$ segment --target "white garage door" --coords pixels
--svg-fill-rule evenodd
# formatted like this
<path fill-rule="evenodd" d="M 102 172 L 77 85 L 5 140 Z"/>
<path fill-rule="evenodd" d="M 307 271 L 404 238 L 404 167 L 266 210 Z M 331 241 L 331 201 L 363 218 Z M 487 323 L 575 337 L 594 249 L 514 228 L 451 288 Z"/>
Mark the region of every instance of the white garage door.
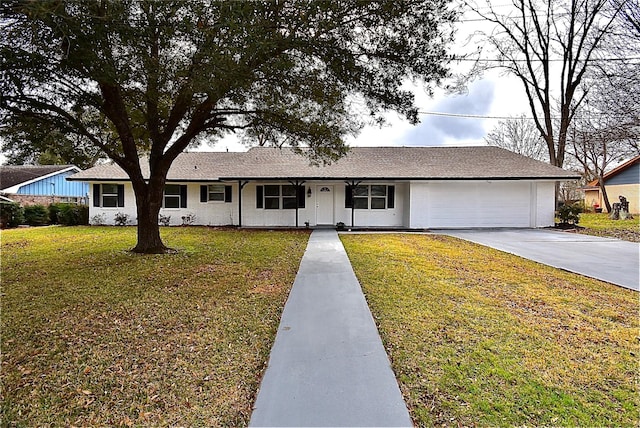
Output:
<path fill-rule="evenodd" d="M 531 188 L 529 182 L 483 182 L 479 183 L 467 182 L 446 182 L 444 183 L 430 183 L 427 195 L 426 208 L 429 227 L 434 228 L 525 227 L 531 227 Z"/>

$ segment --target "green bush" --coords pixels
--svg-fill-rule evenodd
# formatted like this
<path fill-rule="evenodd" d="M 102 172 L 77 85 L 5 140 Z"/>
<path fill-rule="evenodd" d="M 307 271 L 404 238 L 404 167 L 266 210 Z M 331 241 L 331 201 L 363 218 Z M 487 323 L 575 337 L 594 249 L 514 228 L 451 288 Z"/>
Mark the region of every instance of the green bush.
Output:
<path fill-rule="evenodd" d="M 58 219 L 58 215 L 60 211 L 62 205 L 67 205 L 65 204 L 57 203 L 53 203 L 48 206 L 48 210 L 50 222 L 50 224 L 57 224 L 59 223 Z"/>
<path fill-rule="evenodd" d="M 559 217 L 561 223 L 578 225 L 579 221 L 580 214 L 582 210 L 581 204 L 577 203 L 572 205 L 563 205 L 558 209 L 557 213 L 558 219 Z"/>
<path fill-rule="evenodd" d="M 49 216 L 47 208 L 42 205 L 31 205 L 24 207 L 24 215 L 25 223 L 31 226 L 40 226 L 49 224 Z"/>
<path fill-rule="evenodd" d="M 0 205 L 0 223 L 2 227 L 16 227 L 24 222 L 24 210 L 19 204 L 15 203 L 2 202 Z"/>
<path fill-rule="evenodd" d="M 59 209 L 57 216 L 57 220 L 59 224 L 66 226 L 85 225 L 89 225 L 89 207 L 85 205 L 67 204 L 57 204 Z"/>

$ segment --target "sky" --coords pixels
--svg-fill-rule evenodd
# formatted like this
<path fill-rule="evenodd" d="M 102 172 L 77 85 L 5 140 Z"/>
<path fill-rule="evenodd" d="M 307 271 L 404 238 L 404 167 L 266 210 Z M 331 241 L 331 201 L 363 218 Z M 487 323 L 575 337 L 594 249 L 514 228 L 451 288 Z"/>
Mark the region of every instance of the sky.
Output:
<path fill-rule="evenodd" d="M 466 94 L 447 94 L 443 89 L 436 90 L 433 97 L 429 97 L 421 87 L 413 87 L 419 111 L 460 115 L 483 116 L 485 118 L 451 117 L 428 114 L 420 114 L 421 122 L 414 126 L 401 118 L 395 113 L 391 112 L 386 115 L 387 123 L 384 127 L 372 126 L 365 127 L 358 136 L 347 140 L 349 146 L 462 146 L 485 145 L 484 138 L 497 124 L 501 118 L 523 114 L 530 116 L 524 91 L 519 82 L 513 77 L 502 75 L 495 71 L 471 83 Z M 211 146 L 203 146 L 198 150 L 231 151 L 246 151 L 247 147 L 238 142 L 235 137 L 228 137 Z"/>

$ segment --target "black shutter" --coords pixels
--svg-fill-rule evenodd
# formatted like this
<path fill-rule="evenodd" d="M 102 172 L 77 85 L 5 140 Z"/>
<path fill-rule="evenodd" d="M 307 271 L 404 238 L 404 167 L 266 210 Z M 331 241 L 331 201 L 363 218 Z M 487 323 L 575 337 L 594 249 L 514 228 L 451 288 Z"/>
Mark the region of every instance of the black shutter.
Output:
<path fill-rule="evenodd" d="M 119 184 L 118 186 L 117 184 L 117 203 L 118 207 L 124 207 L 124 186 L 123 184 Z"/>
<path fill-rule="evenodd" d="M 298 186 L 297 199 L 298 204 L 298 208 L 305 208 L 305 186 L 301 185 L 303 186 Z"/>
<path fill-rule="evenodd" d="M 229 203 L 232 202 L 232 186 L 228 185 L 226 186 L 225 187 L 225 192 L 224 201 L 225 203 Z"/>
<path fill-rule="evenodd" d="M 200 202 L 208 202 L 208 186 L 206 185 L 201 185 L 200 188 Z"/>
<path fill-rule="evenodd" d="M 352 186 L 346 184 L 345 189 L 345 208 L 352 208 L 353 204 Z"/>
<path fill-rule="evenodd" d="M 100 203 L 101 195 L 100 191 L 101 189 L 101 185 L 99 184 L 94 184 L 93 187 L 93 206 L 96 207 L 100 207 Z"/>
<path fill-rule="evenodd" d="M 264 187 L 260 185 L 261 186 L 256 186 L 256 208 L 263 208 L 264 205 L 263 196 Z"/>
<path fill-rule="evenodd" d="M 387 208 L 394 208 L 395 204 L 395 186 L 387 186 Z"/>
<path fill-rule="evenodd" d="M 180 207 L 183 208 L 187 208 L 187 185 L 180 185 Z"/>

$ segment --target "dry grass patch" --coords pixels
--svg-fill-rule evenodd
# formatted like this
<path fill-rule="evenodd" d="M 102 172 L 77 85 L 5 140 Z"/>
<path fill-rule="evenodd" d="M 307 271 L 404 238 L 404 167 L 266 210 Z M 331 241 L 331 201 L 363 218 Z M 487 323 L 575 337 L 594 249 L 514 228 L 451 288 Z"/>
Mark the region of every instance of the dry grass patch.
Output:
<path fill-rule="evenodd" d="M 308 233 L 293 232 L 216 231 L 205 228 L 163 228 L 164 241 L 179 250 L 178 254 L 142 256 L 125 251 L 135 244 L 135 228 L 96 227 L 50 228 L 2 231 L 2 405 L 0 417 L 4 426 L 32 425 L 45 426 L 179 425 L 184 426 L 246 425 L 285 302 L 307 242 Z"/>
<path fill-rule="evenodd" d="M 427 235 L 341 235 L 342 239 L 375 317 L 398 379 L 416 424 L 422 426 L 446 425 L 451 426 L 637 426 L 640 420 L 637 388 L 639 340 L 638 293 L 527 261 L 511 255 L 450 237 Z"/>

